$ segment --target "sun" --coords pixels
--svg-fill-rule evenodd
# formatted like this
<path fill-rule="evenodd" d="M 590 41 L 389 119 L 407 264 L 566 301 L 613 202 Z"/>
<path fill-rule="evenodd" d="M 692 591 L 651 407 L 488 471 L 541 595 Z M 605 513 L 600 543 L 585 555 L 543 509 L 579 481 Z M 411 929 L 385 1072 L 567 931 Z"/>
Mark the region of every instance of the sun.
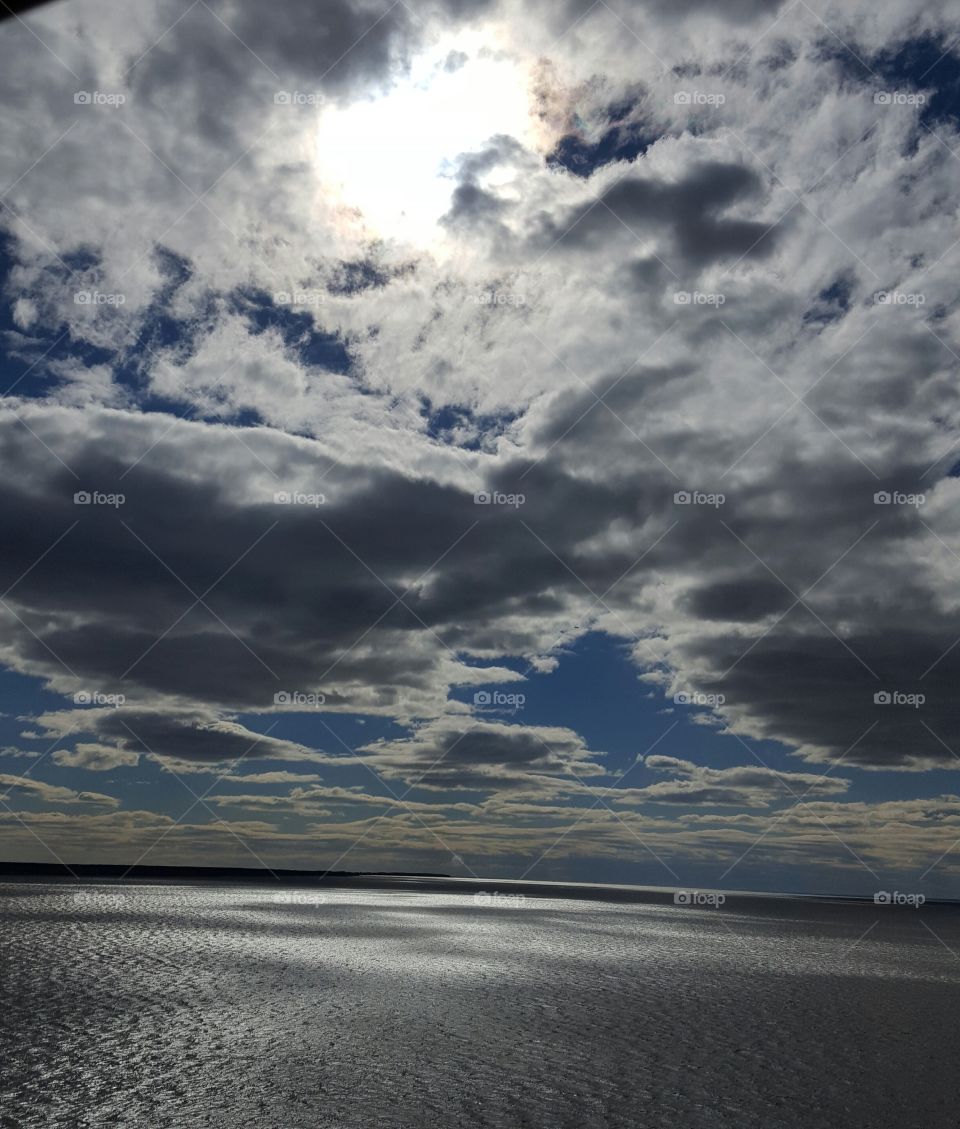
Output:
<path fill-rule="evenodd" d="M 491 44 L 491 36 L 474 34 L 447 39 L 413 60 L 409 75 L 382 96 L 345 106 L 325 108 L 319 120 L 317 139 L 317 173 L 324 196 L 361 213 L 365 229 L 378 238 L 432 247 L 444 241 L 446 235 L 438 222 L 450 206 L 458 155 L 480 149 L 493 135 L 506 134 L 527 145 L 535 141 L 535 122 L 531 115 L 530 69 Z M 490 170 L 489 184 L 503 182 L 503 170 Z"/>

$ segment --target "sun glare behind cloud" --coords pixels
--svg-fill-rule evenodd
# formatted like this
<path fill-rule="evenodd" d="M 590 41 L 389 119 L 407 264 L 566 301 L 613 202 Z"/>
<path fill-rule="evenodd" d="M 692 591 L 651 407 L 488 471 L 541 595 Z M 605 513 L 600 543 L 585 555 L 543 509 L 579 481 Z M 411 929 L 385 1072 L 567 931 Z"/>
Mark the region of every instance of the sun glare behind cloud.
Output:
<path fill-rule="evenodd" d="M 437 222 L 449 208 L 458 156 L 480 149 L 493 135 L 507 134 L 522 142 L 531 142 L 534 133 L 527 67 L 481 46 L 481 36 L 446 40 L 414 60 L 409 76 L 381 97 L 343 107 L 327 107 L 320 119 L 317 141 L 318 174 L 325 193 L 334 195 L 344 206 L 360 210 L 365 228 L 378 238 L 395 239 L 423 247 L 443 242 L 443 233 Z M 490 183 L 503 183 L 503 171 L 494 169 L 489 174 Z"/>

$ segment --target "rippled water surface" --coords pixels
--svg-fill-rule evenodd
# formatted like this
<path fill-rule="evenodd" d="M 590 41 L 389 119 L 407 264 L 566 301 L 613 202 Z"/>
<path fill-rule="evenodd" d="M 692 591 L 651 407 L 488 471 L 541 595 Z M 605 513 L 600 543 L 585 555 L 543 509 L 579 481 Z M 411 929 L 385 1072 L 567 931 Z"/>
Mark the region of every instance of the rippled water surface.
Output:
<path fill-rule="evenodd" d="M 960 1003 L 960 924 L 955 911 L 776 901 L 751 908 L 710 909 L 530 897 L 518 904 L 437 892 L 332 888 L 321 893 L 197 886 L 12 885 L 0 886 L 0 1126 L 268 1127 L 485 1126 L 775 1129 L 779 1126 L 954 1129 L 960 1122 L 956 1076 Z"/>

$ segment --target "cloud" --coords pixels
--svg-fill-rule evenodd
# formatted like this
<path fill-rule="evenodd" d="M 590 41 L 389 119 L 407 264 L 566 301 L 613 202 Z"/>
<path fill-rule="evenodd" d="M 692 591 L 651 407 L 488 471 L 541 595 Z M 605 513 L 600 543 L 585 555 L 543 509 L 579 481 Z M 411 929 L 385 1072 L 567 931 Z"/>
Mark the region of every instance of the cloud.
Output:
<path fill-rule="evenodd" d="M 724 215 L 730 207 L 748 205 L 762 195 L 763 183 L 759 175 L 745 165 L 710 160 L 687 168 L 682 179 L 673 183 L 636 175 L 621 178 L 601 193 L 551 219 L 535 234 L 534 247 L 544 252 L 558 244 L 564 249 L 593 249 L 599 240 L 620 239 L 624 230 L 671 230 L 677 253 L 696 268 L 715 262 L 769 256 L 783 231 L 765 223 Z"/>
<path fill-rule="evenodd" d="M 137 751 L 116 746 L 87 742 L 76 743 L 74 750 L 57 749 L 52 755 L 53 762 L 63 767 L 77 767 L 92 771 L 108 771 L 118 767 L 135 766 L 139 763 L 140 755 Z"/>
<path fill-rule="evenodd" d="M 120 709 L 95 709 L 51 711 L 36 718 L 46 737 L 66 739 L 80 735 L 96 735 L 97 743 L 78 742 L 73 751 L 59 750 L 52 756 L 58 764 L 100 771 L 123 765 L 136 765 L 143 754 L 178 772 L 181 768 L 226 766 L 251 760 L 337 762 L 335 758 L 299 744 L 252 731 L 240 724 L 202 711 L 148 710 L 124 707 Z"/>
<path fill-rule="evenodd" d="M 631 0 L 627 6 L 628 13 L 632 15 L 647 13 L 654 14 L 659 19 L 670 21 L 704 15 L 723 21 L 735 23 L 748 22 L 759 17 L 772 15 L 782 6 L 783 0 L 720 0 L 716 4 L 706 0 L 680 0 L 674 3 L 663 0 Z M 566 8 L 571 16 L 585 16 L 590 10 L 589 0 L 567 0 Z"/>
<path fill-rule="evenodd" d="M 840 777 L 802 773 L 781 772 L 762 766 L 740 766 L 723 769 L 716 769 L 669 756 L 649 755 L 643 762 L 649 770 L 674 776 L 680 779 L 655 783 L 645 788 L 632 788 L 615 796 L 618 803 L 648 800 L 656 803 L 710 806 L 765 807 L 785 801 L 841 795 L 848 791 L 852 781 Z"/>
<path fill-rule="evenodd" d="M 571 730 L 558 727 L 523 726 L 481 721 L 465 722 L 451 719 L 430 723 L 417 730 L 411 738 L 373 742 L 358 750 L 376 770 L 387 778 L 399 778 L 409 785 L 432 790 L 461 790 L 487 792 L 515 789 L 541 791 L 548 795 L 555 790 L 557 780 L 601 775 L 606 771 L 594 758 L 600 754 L 590 752 L 580 737 Z"/>
<path fill-rule="evenodd" d="M 533 878 L 564 876 L 576 862 L 586 860 L 591 871 L 612 861 L 635 862 L 643 844 L 649 880 L 674 885 L 695 866 L 715 881 L 729 867 L 728 885 L 742 879 L 749 864 L 783 867 L 792 881 L 811 883 L 811 867 L 830 868 L 847 889 L 883 889 L 885 881 L 916 881 L 918 872 L 936 861 L 935 869 L 924 880 L 924 889 L 948 895 L 955 885 L 958 863 L 949 850 L 960 832 L 960 797 L 948 794 L 919 800 L 877 802 L 817 801 L 794 806 L 786 812 L 719 812 L 681 815 L 671 807 L 658 816 L 624 809 L 615 814 L 602 805 L 578 812 L 576 832 L 571 834 L 571 807 L 517 805 L 509 816 L 500 810 L 445 812 L 430 804 L 407 811 L 396 801 L 385 800 L 377 814 L 331 818 L 331 804 L 310 800 L 316 820 L 302 832 L 279 830 L 268 814 L 292 806 L 289 798 L 231 797 L 218 797 L 218 809 L 260 805 L 243 819 L 227 811 L 215 822 L 177 822 L 170 816 L 146 811 L 78 812 L 0 811 L 0 822 L 11 857 L 36 858 L 38 834 L 61 857 L 77 861 L 130 861 L 130 851 L 146 852 L 144 862 L 189 864 L 200 855 L 211 865 L 236 863 L 238 838 L 269 866 L 316 866 L 317 852 L 339 860 L 343 869 L 375 869 L 400 853 L 419 869 L 511 877 L 534 864 Z"/>
<path fill-rule="evenodd" d="M 323 778 L 319 774 L 299 773 L 284 771 L 271 771 L 270 772 L 239 774 L 232 773 L 223 779 L 230 783 L 279 784 L 291 783 L 296 784 L 319 781 Z"/>
<path fill-rule="evenodd" d="M 27 777 L 8 774 L 0 774 L 0 786 L 5 789 L 4 795 L 14 801 L 26 799 L 57 805 L 85 805 L 101 807 L 118 807 L 121 801 L 115 797 L 95 792 L 87 791 L 78 792 L 70 788 L 54 785 Z"/>
<path fill-rule="evenodd" d="M 267 22 L 255 0 L 239 0 L 233 3 L 216 2 L 203 9 L 189 10 L 177 1 L 159 4 L 153 18 L 166 32 L 139 58 L 129 59 L 130 96 L 160 114 L 176 107 L 181 121 L 190 124 L 183 137 L 194 151 L 178 153 L 180 167 L 185 157 L 200 160 L 199 141 L 224 148 L 243 144 L 241 127 L 261 129 L 263 117 L 273 106 L 275 95 L 298 91 L 332 101 L 367 95 L 371 90 L 387 88 L 408 67 L 411 54 L 431 26 L 473 18 L 490 6 L 488 0 L 441 0 L 435 3 L 392 4 L 387 0 L 330 0 L 320 12 L 309 0 L 290 0 Z"/>
<path fill-rule="evenodd" d="M 25 750 L 15 746 L 5 746 L 0 749 L 0 756 L 11 758 L 35 758 L 41 755 L 40 750 Z"/>

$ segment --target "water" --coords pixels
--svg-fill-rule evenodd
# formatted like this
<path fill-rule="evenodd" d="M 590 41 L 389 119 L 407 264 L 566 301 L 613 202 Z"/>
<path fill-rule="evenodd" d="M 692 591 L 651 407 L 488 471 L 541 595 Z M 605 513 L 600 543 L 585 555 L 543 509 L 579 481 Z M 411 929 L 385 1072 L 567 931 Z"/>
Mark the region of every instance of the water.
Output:
<path fill-rule="evenodd" d="M 551 898 L 501 900 L 419 890 L 332 889 L 317 893 L 214 886 L 90 886 L 12 884 L 0 887 L 0 1125 L 22 1127 L 321 1127 L 668 1127 L 672 1129 L 809 1127 L 932 1128 L 957 1126 L 956 1027 L 960 1004 L 960 914 L 936 905 L 916 910 L 783 900 L 706 909 Z"/>

